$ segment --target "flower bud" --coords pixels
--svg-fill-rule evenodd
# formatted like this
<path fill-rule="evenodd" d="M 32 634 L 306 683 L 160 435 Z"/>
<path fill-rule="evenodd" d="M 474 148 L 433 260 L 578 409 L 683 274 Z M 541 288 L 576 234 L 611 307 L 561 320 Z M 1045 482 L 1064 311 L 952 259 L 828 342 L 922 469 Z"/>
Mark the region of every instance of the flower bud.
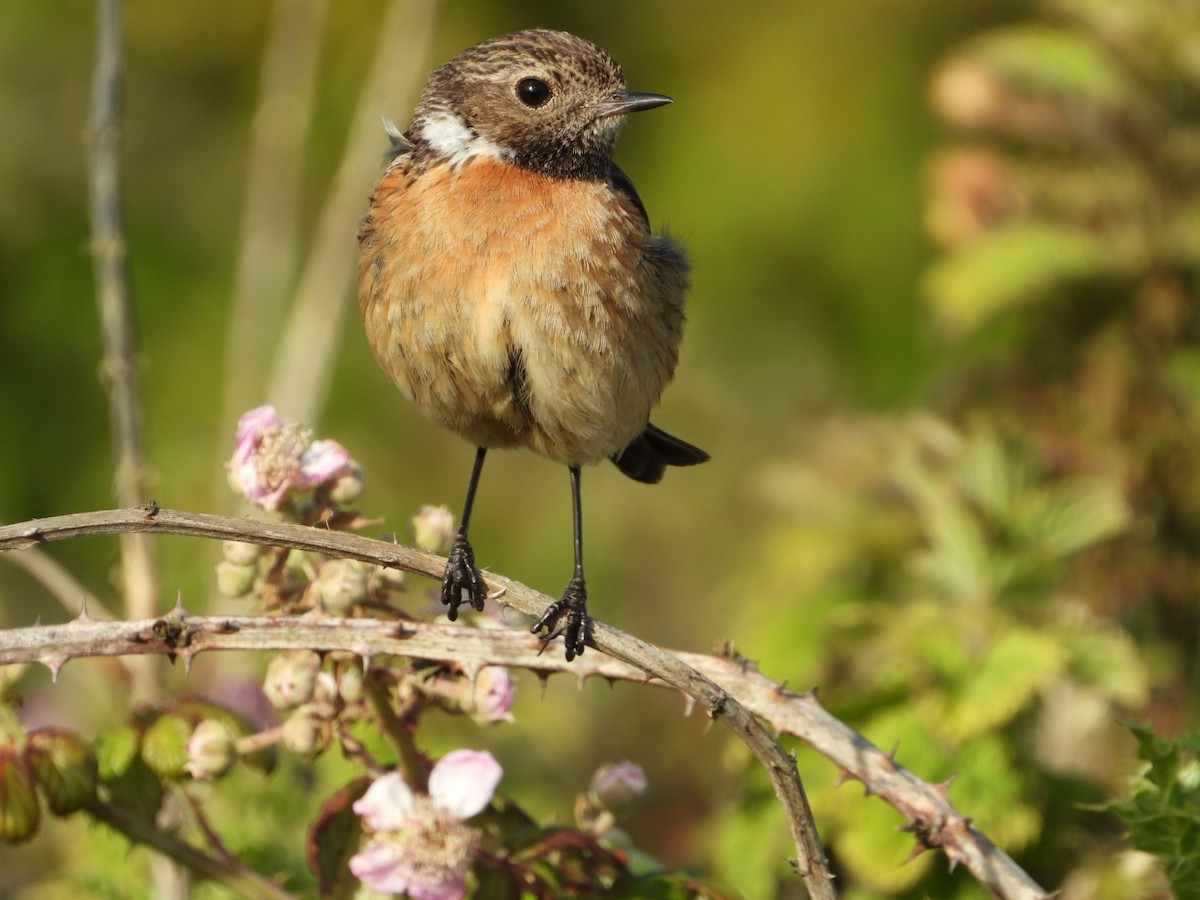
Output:
<path fill-rule="evenodd" d="M 364 696 L 364 674 L 360 663 L 352 660 L 341 669 L 338 682 L 338 691 L 343 701 L 348 704 L 356 703 L 362 700 Z"/>
<path fill-rule="evenodd" d="M 262 546 L 254 543 L 230 540 L 225 540 L 222 544 L 223 555 L 225 560 L 235 565 L 250 566 L 261 556 L 264 551 Z"/>
<path fill-rule="evenodd" d="M 614 813 L 622 811 L 645 792 L 647 784 L 644 772 L 640 767 L 630 762 L 626 761 L 618 764 L 607 764 L 599 768 L 593 776 L 590 786 L 590 793 L 597 806 Z"/>
<path fill-rule="evenodd" d="M 197 725 L 187 745 L 188 761 L 184 769 L 194 778 L 206 780 L 213 780 L 222 776 L 232 769 L 238 758 L 234 737 L 227 726 L 214 719 L 205 719 Z"/>
<path fill-rule="evenodd" d="M 351 459 L 342 472 L 331 483 L 328 490 L 328 496 L 333 503 L 342 506 L 347 506 L 356 502 L 361 498 L 365 488 L 364 473 L 357 462 Z"/>
<path fill-rule="evenodd" d="M 343 616 L 349 613 L 355 605 L 367 599 L 367 574 L 362 565 L 350 560 L 332 560 L 322 564 L 316 583 L 317 593 L 323 608 L 332 615 Z"/>
<path fill-rule="evenodd" d="M 317 748 L 320 735 L 320 729 L 309 708 L 301 707 L 294 712 L 281 726 L 281 740 L 284 746 L 298 755 L 305 756 L 312 754 Z"/>
<path fill-rule="evenodd" d="M 420 548 L 432 553 L 445 554 L 449 549 L 456 533 L 453 514 L 448 507 L 427 505 L 419 508 L 411 520 L 414 543 Z"/>
<path fill-rule="evenodd" d="M 278 709 L 292 709 L 310 701 L 313 696 L 317 674 L 321 664 L 320 658 L 315 652 L 307 650 L 298 650 L 285 653 L 272 659 L 268 667 L 263 689 L 268 701 Z"/>
<path fill-rule="evenodd" d="M 33 775 L 24 759 L 13 744 L 0 747 L 0 843 L 19 844 L 31 838 L 37 831 L 40 813 Z"/>
<path fill-rule="evenodd" d="M 217 589 L 224 596 L 232 598 L 240 598 L 245 596 L 253 590 L 257 576 L 257 569 L 252 565 L 244 565 L 227 560 L 223 560 L 216 565 Z"/>
<path fill-rule="evenodd" d="M 78 736 L 66 730 L 48 728 L 30 732 L 24 754 L 52 814 L 62 816 L 75 812 L 95 798 L 98 778 L 97 761 L 90 747 Z"/>
<path fill-rule="evenodd" d="M 516 697 L 517 687 L 508 669 L 500 666 L 487 666 L 480 670 L 472 685 L 471 714 L 476 721 L 482 724 L 489 724 L 504 721 L 512 721 L 511 709 Z"/>

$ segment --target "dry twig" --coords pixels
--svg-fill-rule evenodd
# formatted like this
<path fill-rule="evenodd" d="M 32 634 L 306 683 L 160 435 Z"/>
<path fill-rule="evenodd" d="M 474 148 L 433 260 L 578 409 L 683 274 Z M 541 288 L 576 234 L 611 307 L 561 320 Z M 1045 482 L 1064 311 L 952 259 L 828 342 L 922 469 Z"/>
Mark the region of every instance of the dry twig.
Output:
<path fill-rule="evenodd" d="M 597 622 L 594 643 L 610 657 L 590 653 L 569 664 L 555 655 L 539 653 L 541 643 L 524 632 L 360 619 L 265 617 L 193 617 L 180 610 L 157 620 L 105 623 L 89 621 L 0 632 L 0 663 L 39 661 L 56 670 L 68 659 L 81 656 L 172 652 L 187 661 L 204 650 L 305 648 L 348 651 L 365 656 L 389 654 L 523 667 L 538 672 L 558 671 L 674 686 L 728 723 L 766 766 L 787 813 L 802 861 L 801 873 L 814 897 L 834 896 L 820 848 L 804 834 L 806 806 L 793 763 L 763 729 L 755 716 L 804 741 L 905 815 L 924 846 L 939 847 L 998 897 L 1031 900 L 1049 895 L 949 803 L 946 785 L 928 785 L 822 708 L 812 693 L 793 694 L 737 659 L 665 651 Z M 116 534 L 136 530 L 234 540 L 306 550 L 440 577 L 444 559 L 421 551 L 343 532 L 151 508 L 78 514 L 0 527 L 0 551 L 27 548 L 41 543 L 92 534 Z M 504 592 L 499 601 L 531 617 L 539 614 L 552 599 L 510 579 L 486 573 L 488 583 Z"/>

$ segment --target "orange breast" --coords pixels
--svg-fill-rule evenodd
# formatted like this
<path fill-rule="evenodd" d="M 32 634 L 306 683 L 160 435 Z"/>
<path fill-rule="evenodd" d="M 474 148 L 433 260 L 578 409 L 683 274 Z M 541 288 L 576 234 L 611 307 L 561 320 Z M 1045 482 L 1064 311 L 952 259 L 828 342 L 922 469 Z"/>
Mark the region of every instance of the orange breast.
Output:
<path fill-rule="evenodd" d="M 488 158 L 457 167 L 436 166 L 413 178 L 400 166 L 386 174 L 376 189 L 361 235 L 360 304 L 373 351 L 392 379 L 423 413 L 482 446 L 525 445 L 563 463 L 592 462 L 620 451 L 645 425 L 649 412 L 673 371 L 682 319 L 682 296 L 688 272 L 681 253 L 662 254 L 664 238 L 650 236 L 633 204 L 602 181 L 558 181 Z"/>

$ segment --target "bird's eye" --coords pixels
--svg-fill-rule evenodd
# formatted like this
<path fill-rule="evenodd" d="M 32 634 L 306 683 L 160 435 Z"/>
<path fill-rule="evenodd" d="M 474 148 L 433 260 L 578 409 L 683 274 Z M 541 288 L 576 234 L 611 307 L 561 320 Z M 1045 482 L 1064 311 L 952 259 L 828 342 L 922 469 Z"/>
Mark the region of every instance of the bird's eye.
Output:
<path fill-rule="evenodd" d="M 552 91 L 548 84 L 541 79 L 530 77 L 521 80 L 516 87 L 516 93 L 519 100 L 528 107 L 535 108 L 542 106 L 552 97 Z"/>

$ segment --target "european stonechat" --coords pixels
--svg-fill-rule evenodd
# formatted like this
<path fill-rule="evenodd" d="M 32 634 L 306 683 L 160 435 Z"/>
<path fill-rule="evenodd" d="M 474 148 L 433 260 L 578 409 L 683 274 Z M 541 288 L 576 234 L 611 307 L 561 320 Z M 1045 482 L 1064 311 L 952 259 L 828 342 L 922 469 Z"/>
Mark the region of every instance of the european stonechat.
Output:
<path fill-rule="evenodd" d="M 675 371 L 691 265 L 678 242 L 651 230 L 647 213 L 630 179 L 611 159 L 625 115 L 671 103 L 671 97 L 626 89 L 621 67 L 600 46 L 565 32 L 538 29 L 495 38 L 466 50 L 431 73 L 407 132 L 389 126 L 391 157 L 360 227 L 359 301 L 367 336 L 379 364 L 408 399 L 424 414 L 477 446 L 461 520 L 440 591 L 452 621 L 464 599 L 480 611 L 487 593 L 467 533 L 484 457 L 489 448 L 526 447 L 569 467 L 573 504 L 575 572 L 565 592 L 530 629 L 564 637 L 567 660 L 583 652 L 591 637 L 583 563 L 580 467 L 610 458 L 627 476 L 644 483 L 658 483 L 667 466 L 689 466 L 708 460 L 707 453 L 653 426 L 648 415 Z"/>

